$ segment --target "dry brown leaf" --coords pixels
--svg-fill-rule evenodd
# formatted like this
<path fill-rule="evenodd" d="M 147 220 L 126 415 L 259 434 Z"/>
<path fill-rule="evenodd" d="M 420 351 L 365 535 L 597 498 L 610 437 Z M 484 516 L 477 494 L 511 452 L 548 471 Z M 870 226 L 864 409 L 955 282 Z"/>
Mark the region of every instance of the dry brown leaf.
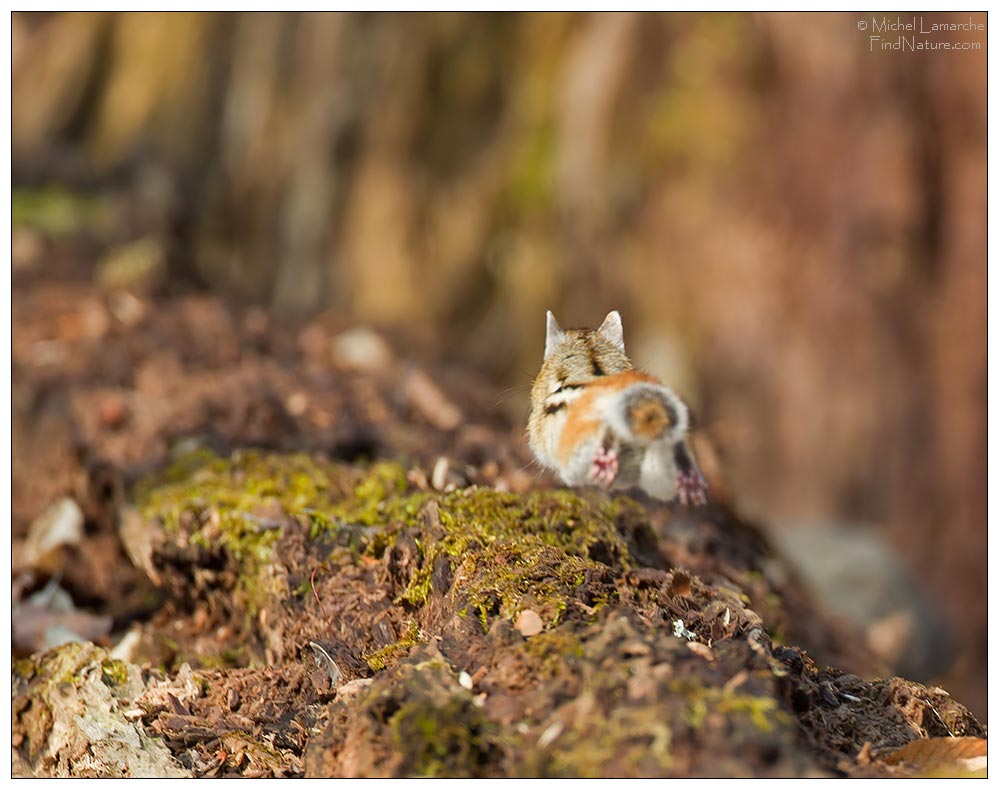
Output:
<path fill-rule="evenodd" d="M 152 561 L 153 552 L 165 539 L 162 527 L 144 518 L 136 508 L 126 506 L 121 509 L 119 521 L 119 535 L 127 554 L 135 566 L 145 572 L 148 577 L 158 587 L 162 581 Z"/>
<path fill-rule="evenodd" d="M 40 569 L 53 572 L 59 569 L 58 549 L 63 545 L 78 546 L 84 535 L 84 516 L 79 506 L 72 498 L 64 497 L 50 507 L 34 520 L 29 528 L 20 559 L 24 567 Z"/>
<path fill-rule="evenodd" d="M 885 764 L 910 766 L 921 777 L 985 777 L 987 770 L 987 740 L 973 737 L 939 737 L 914 740 L 897 750 L 881 758 Z"/>
<path fill-rule="evenodd" d="M 685 572 L 681 570 L 675 570 L 670 574 L 670 578 L 666 593 L 672 598 L 686 598 L 691 595 L 692 585 L 691 577 Z"/>

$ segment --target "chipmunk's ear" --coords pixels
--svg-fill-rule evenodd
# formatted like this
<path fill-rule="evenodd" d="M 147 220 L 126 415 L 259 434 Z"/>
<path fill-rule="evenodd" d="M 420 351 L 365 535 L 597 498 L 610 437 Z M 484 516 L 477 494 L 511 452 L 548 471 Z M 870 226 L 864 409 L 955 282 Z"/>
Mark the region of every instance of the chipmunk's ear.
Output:
<path fill-rule="evenodd" d="M 623 352 L 625 352 L 623 334 L 623 329 L 621 317 L 618 311 L 614 310 L 609 313 L 598 330 L 598 332 Z"/>
<path fill-rule="evenodd" d="M 544 358 L 547 359 L 557 346 L 565 337 L 565 333 L 560 327 L 557 321 L 551 311 L 547 311 L 546 340 Z"/>

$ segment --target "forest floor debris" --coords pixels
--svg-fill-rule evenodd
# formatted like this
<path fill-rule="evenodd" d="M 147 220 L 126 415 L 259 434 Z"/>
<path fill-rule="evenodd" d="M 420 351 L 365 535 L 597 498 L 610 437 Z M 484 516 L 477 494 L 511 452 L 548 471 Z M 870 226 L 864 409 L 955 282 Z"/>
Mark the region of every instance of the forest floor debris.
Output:
<path fill-rule="evenodd" d="M 14 639 L 12 769 L 16 775 L 325 776 L 872 776 L 974 774 L 984 770 L 986 729 L 944 691 L 896 678 L 883 679 L 863 644 L 826 617 L 758 531 L 722 502 L 692 510 L 593 491 L 560 491 L 532 475 L 519 429 L 495 413 L 492 390 L 467 371 L 403 364 L 384 338 L 317 320 L 304 327 L 281 327 L 255 310 L 236 315 L 209 298 L 129 296 L 144 306 L 135 322 L 125 322 L 90 282 L 64 278 L 48 284 L 38 279 L 14 301 L 14 634 Z M 68 627 L 87 640 L 41 652 L 39 617 L 56 610 L 101 628 Z M 60 606 L 48 605 L 39 597 L 54 582 Z"/>

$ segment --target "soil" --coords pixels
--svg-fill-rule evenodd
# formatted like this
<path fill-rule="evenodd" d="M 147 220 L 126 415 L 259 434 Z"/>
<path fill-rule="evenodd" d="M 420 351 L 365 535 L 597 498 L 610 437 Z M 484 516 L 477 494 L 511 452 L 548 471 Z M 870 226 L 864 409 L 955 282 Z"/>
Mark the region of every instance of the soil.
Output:
<path fill-rule="evenodd" d="M 755 526 L 722 498 L 696 510 L 593 490 L 566 491 L 531 466 L 519 425 L 511 424 L 495 409 L 498 394 L 469 369 L 409 359 L 390 337 L 341 325 L 330 314 L 300 325 L 280 325 L 259 310 L 234 311 L 206 294 L 103 291 L 68 258 L 57 271 L 15 271 L 13 309 L 13 773 L 34 776 L 820 776 L 981 775 L 986 729 L 946 691 L 883 675 L 856 635 L 826 616 Z M 67 499 L 78 505 L 83 528 L 42 551 L 36 546 L 44 510 Z M 60 628 L 85 640 L 50 647 Z M 935 762 L 919 762 L 921 744 L 933 745 Z"/>

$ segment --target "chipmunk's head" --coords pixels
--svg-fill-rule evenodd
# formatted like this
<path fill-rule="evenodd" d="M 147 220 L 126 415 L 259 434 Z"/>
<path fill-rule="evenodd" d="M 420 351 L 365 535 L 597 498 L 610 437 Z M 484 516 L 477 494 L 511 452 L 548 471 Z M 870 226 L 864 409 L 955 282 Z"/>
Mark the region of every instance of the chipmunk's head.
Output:
<path fill-rule="evenodd" d="M 609 312 L 599 329 L 562 329 L 550 310 L 547 314 L 546 338 L 543 367 L 538 379 L 544 377 L 549 384 L 583 383 L 593 378 L 632 369 L 632 365 L 625 354 L 621 317 L 617 311 Z"/>

